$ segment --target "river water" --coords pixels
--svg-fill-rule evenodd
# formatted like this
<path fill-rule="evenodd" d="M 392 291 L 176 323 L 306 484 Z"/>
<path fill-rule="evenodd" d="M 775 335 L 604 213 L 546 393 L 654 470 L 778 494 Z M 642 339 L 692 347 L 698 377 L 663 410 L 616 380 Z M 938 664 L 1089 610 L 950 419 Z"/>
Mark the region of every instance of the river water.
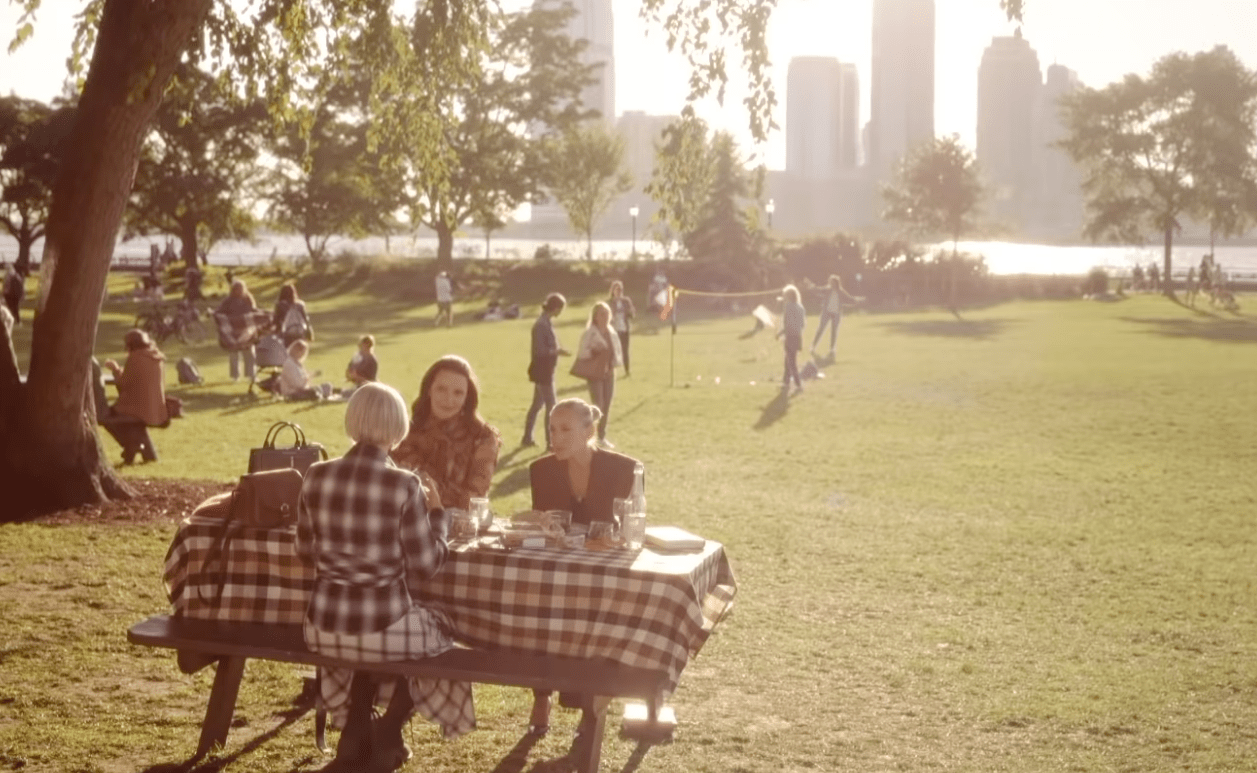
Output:
<path fill-rule="evenodd" d="M 990 241 L 959 242 L 959 251 L 983 255 L 992 274 L 1082 275 L 1097 266 L 1117 275 L 1124 275 L 1135 265 L 1162 264 L 1161 246 L 1070 245 L 1066 246 Z M 217 243 L 209 255 L 212 265 L 258 265 L 275 257 L 294 258 L 307 254 L 303 240 L 298 236 L 267 233 L 252 243 L 230 241 Z M 400 257 L 432 257 L 436 251 L 436 238 L 405 237 L 359 239 L 333 238 L 327 248 L 332 256 L 348 252 L 366 256 L 388 254 Z M 549 244 L 561 256 L 572 258 L 584 256 L 584 241 L 503 238 L 490 240 L 490 257 L 504 259 L 529 259 L 542 244 Z M 1257 278 L 1257 245 L 1239 246 L 1227 245 L 1214 248 L 1215 259 L 1229 275 L 1238 278 Z M 660 245 L 642 240 L 595 240 L 593 250 L 596 260 L 628 259 L 632 254 L 662 256 Z M 1210 250 L 1207 245 L 1175 245 L 1173 254 L 1175 273 L 1185 273 L 1189 266 L 1198 265 L 1202 256 Z M 456 259 L 476 259 L 485 257 L 484 238 L 456 238 L 453 251 Z M 117 244 L 115 257 L 142 258 L 148 256 L 150 239 L 138 238 Z M 6 235 L 0 237 L 0 260 L 7 263 L 16 257 L 17 243 Z M 43 243 L 36 243 L 34 255 L 39 256 Z M 950 251 L 950 242 L 934 248 Z"/>

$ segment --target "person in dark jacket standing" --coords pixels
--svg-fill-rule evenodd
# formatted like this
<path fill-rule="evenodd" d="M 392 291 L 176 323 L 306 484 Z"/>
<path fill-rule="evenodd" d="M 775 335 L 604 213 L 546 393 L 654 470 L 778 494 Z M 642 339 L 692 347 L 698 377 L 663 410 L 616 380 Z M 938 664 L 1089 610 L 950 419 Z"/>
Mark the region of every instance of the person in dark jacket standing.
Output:
<path fill-rule="evenodd" d="M 570 353 L 560 346 L 553 328 L 553 319 L 562 312 L 566 304 L 566 298 L 558 293 L 551 293 L 544 302 L 541 314 L 533 325 L 531 335 L 531 357 L 528 371 L 529 379 L 534 385 L 534 398 L 527 415 L 521 446 L 528 447 L 537 445 L 533 439 L 533 431 L 537 416 L 543 406 L 547 410 L 543 422 L 548 449 L 551 445 L 549 415 L 556 402 L 555 373 L 559 356 L 565 356 Z"/>

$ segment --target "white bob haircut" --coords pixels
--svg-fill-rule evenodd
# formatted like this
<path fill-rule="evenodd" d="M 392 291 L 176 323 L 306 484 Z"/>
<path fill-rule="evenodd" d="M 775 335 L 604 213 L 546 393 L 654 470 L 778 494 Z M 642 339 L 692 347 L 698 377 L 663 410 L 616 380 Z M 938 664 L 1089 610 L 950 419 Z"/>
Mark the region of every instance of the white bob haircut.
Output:
<path fill-rule="evenodd" d="M 394 449 L 406 436 L 409 428 L 409 416 L 406 404 L 400 393 L 392 387 L 379 382 L 368 382 L 357 388 L 352 395 L 347 406 L 344 423 L 346 433 L 354 442 L 372 445 L 388 450 Z"/>

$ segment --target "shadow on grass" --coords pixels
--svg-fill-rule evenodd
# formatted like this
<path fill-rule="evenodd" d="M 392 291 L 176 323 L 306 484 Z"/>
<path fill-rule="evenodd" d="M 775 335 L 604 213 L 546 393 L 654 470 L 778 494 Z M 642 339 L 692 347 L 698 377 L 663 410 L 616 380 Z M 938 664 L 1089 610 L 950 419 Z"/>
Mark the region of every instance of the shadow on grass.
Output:
<path fill-rule="evenodd" d="M 1209 318 L 1204 320 L 1195 320 L 1176 318 L 1144 318 L 1120 317 L 1121 321 L 1137 325 L 1147 334 L 1173 338 L 1192 338 L 1240 343 L 1257 343 L 1257 324 L 1247 319 L 1230 319 L 1197 309 L 1197 314 L 1203 314 Z"/>
<path fill-rule="evenodd" d="M 500 762 L 492 769 L 491 773 L 521 773 L 527 764 L 529 752 L 541 737 L 529 734 L 522 737 Z"/>
<path fill-rule="evenodd" d="M 644 760 L 646 755 L 653 746 L 663 743 L 670 743 L 670 741 L 661 741 L 639 740 L 639 741 L 625 764 L 621 769 L 621 773 L 632 773 L 638 769 Z"/>
<path fill-rule="evenodd" d="M 654 394 L 644 397 L 632 407 L 622 411 L 616 411 L 613 404 L 612 419 L 623 419 L 633 414 L 664 393 L 669 390 L 657 390 Z"/>
<path fill-rule="evenodd" d="M 789 405 L 789 396 L 786 390 L 782 389 L 776 395 L 763 409 L 760 417 L 753 429 L 760 430 L 767 429 L 786 415 Z"/>
<path fill-rule="evenodd" d="M 953 319 L 943 320 L 930 320 L 895 322 L 887 322 L 880 325 L 891 332 L 906 335 L 960 338 L 989 339 L 1004 332 L 1014 321 L 1009 319 L 967 320 L 958 317 Z"/>
<path fill-rule="evenodd" d="M 140 773 L 216 773 L 261 747 L 266 742 L 276 737 L 283 731 L 309 712 L 311 707 L 307 705 L 299 705 L 279 714 L 283 721 L 274 727 L 254 737 L 238 750 L 231 754 L 202 761 L 200 757 L 195 756 L 183 762 L 177 763 L 160 763 L 143 769 Z M 302 770 L 315 760 L 315 756 L 308 756 L 296 765 L 293 770 Z"/>
<path fill-rule="evenodd" d="M 184 414 L 206 412 L 218 412 L 223 415 L 238 413 L 259 407 L 270 406 L 279 401 L 273 398 L 270 394 L 263 392 L 252 394 L 247 392 L 239 393 L 204 392 L 168 390 L 183 400 L 183 410 Z"/>
<path fill-rule="evenodd" d="M 748 340 L 753 337 L 762 330 L 766 330 L 766 327 L 761 324 L 743 333 L 738 336 L 738 340 Z"/>

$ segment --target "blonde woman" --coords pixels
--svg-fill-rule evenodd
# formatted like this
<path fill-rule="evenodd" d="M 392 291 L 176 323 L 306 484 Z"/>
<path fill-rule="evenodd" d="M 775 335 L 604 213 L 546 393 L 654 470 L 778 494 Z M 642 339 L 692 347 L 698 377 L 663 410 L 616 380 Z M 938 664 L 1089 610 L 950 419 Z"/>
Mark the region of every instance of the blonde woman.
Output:
<path fill-rule="evenodd" d="M 597 426 L 597 441 L 603 448 L 610 449 L 615 445 L 606 439 L 606 429 L 615 388 L 615 369 L 622 364 L 622 353 L 619 337 L 610 325 L 612 315 L 609 306 L 603 302 L 597 302 L 591 311 L 589 321 L 580 342 L 572 373 L 586 380 L 589 386 L 592 403 L 600 409 L 601 417 Z"/>
<path fill-rule="evenodd" d="M 783 306 L 783 327 L 777 336 L 784 337 L 784 364 L 783 391 L 789 391 L 791 380 L 796 384 L 795 393 L 803 390 L 796 357 L 801 349 L 803 331 L 806 323 L 806 312 L 801 302 L 798 289 L 793 285 L 788 285 L 783 288 L 781 299 Z"/>
<path fill-rule="evenodd" d="M 614 520 L 613 499 L 630 496 L 637 459 L 598 447 L 595 438 L 595 427 L 600 424 L 601 410 L 579 398 L 568 398 L 556 404 L 549 416 L 553 452 L 533 461 L 529 469 L 533 510 L 570 510 L 573 524 L 589 524 L 596 521 L 609 522 Z M 551 702 L 551 690 L 534 690 L 534 703 L 529 723 L 530 735 L 543 735 L 548 731 Z M 595 720 L 590 695 L 561 695 L 565 706 L 582 709 L 582 717 L 577 730 L 578 737 L 589 743 Z"/>

